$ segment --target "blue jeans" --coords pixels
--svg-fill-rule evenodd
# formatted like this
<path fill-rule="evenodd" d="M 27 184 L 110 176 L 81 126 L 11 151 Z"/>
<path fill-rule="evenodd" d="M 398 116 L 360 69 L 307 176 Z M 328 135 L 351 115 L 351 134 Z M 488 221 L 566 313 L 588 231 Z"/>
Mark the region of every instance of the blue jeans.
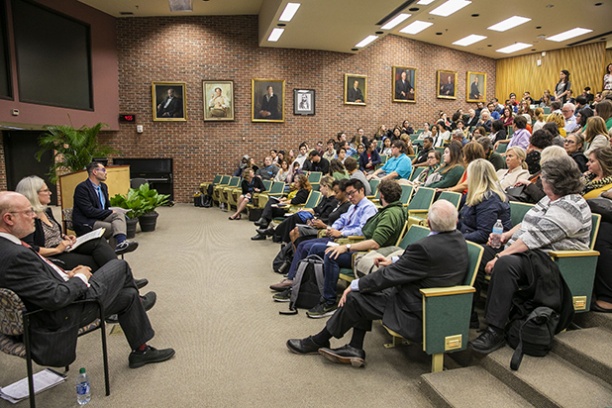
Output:
<path fill-rule="evenodd" d="M 296 249 L 290 268 L 288 274 L 287 278 L 293 280 L 297 272 L 297 269 L 300 261 L 305 258 L 311 253 L 311 249 L 313 245 L 320 244 L 326 245 L 331 239 L 329 238 L 318 238 L 304 241 L 300 243 Z"/>
<path fill-rule="evenodd" d="M 323 294 L 324 300 L 328 303 L 336 303 L 336 289 L 341 267 L 342 268 L 347 268 L 351 267 L 353 252 L 350 251 L 339 255 L 336 259 L 332 259 L 329 254 L 324 254 L 324 290 Z"/>

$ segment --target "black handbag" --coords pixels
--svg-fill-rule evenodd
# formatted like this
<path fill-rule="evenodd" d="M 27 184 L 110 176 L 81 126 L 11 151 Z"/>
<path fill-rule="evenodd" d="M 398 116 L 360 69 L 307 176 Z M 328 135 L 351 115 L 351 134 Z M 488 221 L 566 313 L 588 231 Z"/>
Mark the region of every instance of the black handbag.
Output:
<path fill-rule="evenodd" d="M 586 200 L 592 212 L 594 213 L 601 214 L 603 222 L 612 222 L 612 200 L 604 197 L 597 197 L 599 198 L 594 198 Z"/>
<path fill-rule="evenodd" d="M 509 201 L 527 202 L 525 203 L 531 202 L 531 199 L 525 190 L 526 186 L 524 185 L 517 186 L 510 187 L 505 191 Z"/>

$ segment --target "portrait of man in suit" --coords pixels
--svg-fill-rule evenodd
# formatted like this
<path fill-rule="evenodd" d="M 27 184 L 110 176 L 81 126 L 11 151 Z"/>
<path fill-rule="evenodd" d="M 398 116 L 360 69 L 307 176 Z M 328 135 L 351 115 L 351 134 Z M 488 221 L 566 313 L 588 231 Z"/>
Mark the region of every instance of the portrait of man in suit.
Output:
<path fill-rule="evenodd" d="M 368 79 L 364 76 L 359 76 L 355 75 L 345 74 L 345 103 L 352 104 L 356 104 L 365 105 L 366 103 L 367 90 L 366 79 Z"/>
<path fill-rule="evenodd" d="M 392 74 L 393 72 L 393 102 L 415 102 L 415 91 L 414 87 L 416 70 L 414 68 L 400 67 L 393 67 Z"/>
<path fill-rule="evenodd" d="M 253 79 L 253 90 L 252 100 L 253 106 L 253 112 L 252 121 L 268 121 L 280 122 L 284 120 L 284 106 L 283 102 L 284 98 L 284 81 L 270 80 L 259 80 Z"/>
<path fill-rule="evenodd" d="M 186 120 L 185 109 L 185 83 L 153 83 L 153 103 L 154 121 L 182 121 Z"/>
<path fill-rule="evenodd" d="M 452 99 L 456 99 L 456 72 L 450 71 L 438 71 L 437 76 L 438 98 Z"/>
<path fill-rule="evenodd" d="M 486 73 L 480 72 L 467 72 L 467 90 L 469 90 L 467 97 L 467 102 L 484 102 L 486 99 L 485 91 L 486 87 Z"/>

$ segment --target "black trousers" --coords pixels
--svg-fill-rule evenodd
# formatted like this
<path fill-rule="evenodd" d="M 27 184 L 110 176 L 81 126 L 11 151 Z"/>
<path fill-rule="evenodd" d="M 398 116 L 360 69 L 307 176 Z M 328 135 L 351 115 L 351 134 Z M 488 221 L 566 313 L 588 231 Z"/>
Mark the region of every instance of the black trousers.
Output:
<path fill-rule="evenodd" d="M 612 223 L 606 222 L 601 222 L 597 239 L 594 248 L 601 253 L 598 259 L 594 287 L 596 298 L 608 302 L 612 302 Z"/>
<path fill-rule="evenodd" d="M 386 289 L 382 291 L 364 294 L 357 292 L 349 292 L 345 305 L 337 310 L 327 322 L 326 327 L 331 334 L 338 339 L 343 337 L 346 332 L 353 328 L 370 331 L 372 326 L 372 321 L 382 319 L 386 307 L 391 296 L 391 289 Z"/>
<path fill-rule="evenodd" d="M 102 266 L 89 281 L 90 287 L 85 294 L 85 299 L 99 299 L 103 304 L 106 316 L 117 314 L 120 325 L 132 350 L 137 348 L 153 338 L 154 332 L 140 299 L 138 291 L 134 283 L 134 279 L 128 264 L 122 260 L 115 259 Z M 96 305 L 85 304 L 81 313 L 81 327 L 93 322 L 97 317 L 98 309 Z"/>
<path fill-rule="evenodd" d="M 264 208 L 262 212 L 262 218 L 266 219 L 269 223 L 273 218 L 282 216 L 288 211 L 282 208 L 272 207 L 272 205 L 277 203 L 277 201 L 275 200 L 269 200 Z"/>
<path fill-rule="evenodd" d="M 526 272 L 531 267 L 528 258 L 515 255 L 507 255 L 499 258 L 495 264 L 489 285 L 485 310 L 485 319 L 487 323 L 498 328 L 504 328 L 508 320 L 512 304 L 513 297 L 518 288 L 528 284 Z"/>
<path fill-rule="evenodd" d="M 94 273 L 101 267 L 110 261 L 117 258 L 116 254 L 106 240 L 102 238 L 98 238 L 85 243 L 81 245 L 71 252 L 66 252 L 52 257 L 56 258 L 64 262 L 63 269 L 70 270 L 80 265 L 89 266 Z"/>
<path fill-rule="evenodd" d="M 281 223 L 275 228 L 275 235 L 283 242 L 290 242 L 290 238 L 289 233 L 294 229 L 297 224 L 303 223 L 297 213 L 288 217 Z"/>

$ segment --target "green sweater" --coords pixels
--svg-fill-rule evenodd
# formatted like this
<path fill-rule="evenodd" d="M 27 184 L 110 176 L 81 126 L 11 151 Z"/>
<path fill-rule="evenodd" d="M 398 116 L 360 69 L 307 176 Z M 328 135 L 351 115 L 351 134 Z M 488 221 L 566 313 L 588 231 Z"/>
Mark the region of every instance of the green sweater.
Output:
<path fill-rule="evenodd" d="M 439 173 L 441 174 L 442 178 L 438 181 L 426 186 L 430 188 L 442 188 L 453 187 L 458 183 L 462 176 L 464 172 L 464 167 L 459 165 L 458 165 L 443 173 L 440 171 L 444 168 L 439 169 Z"/>
<path fill-rule="evenodd" d="M 406 212 L 403 205 L 399 200 L 389 204 L 369 219 L 363 227 L 362 232 L 365 238 L 374 240 L 380 247 L 395 245 L 400 235 L 406 221 Z"/>

